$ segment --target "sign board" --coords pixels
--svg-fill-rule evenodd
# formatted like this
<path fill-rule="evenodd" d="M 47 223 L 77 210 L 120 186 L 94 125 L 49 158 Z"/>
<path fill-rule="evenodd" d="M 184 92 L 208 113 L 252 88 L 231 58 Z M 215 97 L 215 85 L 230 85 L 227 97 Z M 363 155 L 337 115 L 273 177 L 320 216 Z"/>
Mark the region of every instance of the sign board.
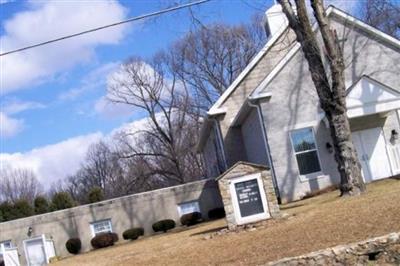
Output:
<path fill-rule="evenodd" d="M 259 186 L 258 185 L 257 179 L 252 179 L 246 181 L 235 183 L 235 189 L 239 207 L 241 217 L 245 217 L 261 213 L 264 213 L 263 203 L 262 203 Z"/>
<path fill-rule="evenodd" d="M 235 216 L 235 223 L 239 225 L 258 221 L 270 218 L 270 214 L 269 214 L 266 196 L 263 185 L 261 174 L 251 174 L 231 179 L 230 186 L 230 192 L 232 199 L 233 208 Z"/>

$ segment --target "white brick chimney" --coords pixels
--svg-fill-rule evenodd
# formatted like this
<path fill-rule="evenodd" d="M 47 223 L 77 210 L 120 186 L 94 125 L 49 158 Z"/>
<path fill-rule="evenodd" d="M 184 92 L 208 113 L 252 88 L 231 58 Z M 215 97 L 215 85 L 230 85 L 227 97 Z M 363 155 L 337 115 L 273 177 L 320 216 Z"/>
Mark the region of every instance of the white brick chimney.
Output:
<path fill-rule="evenodd" d="M 273 6 L 268 9 L 265 13 L 264 25 L 267 37 L 267 38 L 271 38 L 273 36 L 283 28 L 287 26 L 288 22 L 286 17 L 282 10 L 282 8 L 280 4 L 274 4 Z"/>

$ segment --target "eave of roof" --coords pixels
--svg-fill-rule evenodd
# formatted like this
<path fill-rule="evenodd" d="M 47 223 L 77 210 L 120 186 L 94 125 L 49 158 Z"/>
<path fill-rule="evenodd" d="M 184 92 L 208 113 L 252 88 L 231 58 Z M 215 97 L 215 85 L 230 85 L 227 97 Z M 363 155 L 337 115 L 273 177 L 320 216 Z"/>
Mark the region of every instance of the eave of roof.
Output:
<path fill-rule="evenodd" d="M 220 115 L 227 111 L 220 107 L 235 90 L 240 83 L 257 64 L 261 59 L 269 50 L 286 30 L 288 26 L 280 28 L 280 31 L 269 39 L 266 44 L 228 88 L 210 109 L 207 113 L 210 116 Z M 384 41 L 400 49 L 400 40 L 382 32 L 345 12 L 331 5 L 326 10 L 327 16 L 335 16 L 353 25 L 358 27 Z M 255 90 L 255 91 L 249 95 L 255 100 L 260 92 L 273 78 L 286 64 L 300 48 L 300 45 L 295 45 L 282 60 Z M 314 31 L 318 29 L 317 22 L 313 26 Z"/>
<path fill-rule="evenodd" d="M 271 48 L 286 30 L 287 26 L 280 28 L 279 32 L 272 36 L 267 42 L 264 46 L 245 68 L 228 88 L 224 92 L 207 113 L 210 116 L 218 115 L 227 112 L 221 106 L 226 100 L 235 90 L 240 83 L 249 73 L 257 64 L 262 58 Z"/>

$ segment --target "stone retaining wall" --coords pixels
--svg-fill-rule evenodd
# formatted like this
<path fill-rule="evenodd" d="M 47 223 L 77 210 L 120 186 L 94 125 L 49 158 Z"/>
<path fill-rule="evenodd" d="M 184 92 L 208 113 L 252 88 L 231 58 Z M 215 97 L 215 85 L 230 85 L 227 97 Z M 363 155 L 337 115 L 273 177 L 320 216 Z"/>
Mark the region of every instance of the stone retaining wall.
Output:
<path fill-rule="evenodd" d="M 267 266 L 277 265 L 281 266 L 302 265 L 376 265 L 400 265 L 400 233 L 392 233 L 387 235 L 347 245 L 342 245 L 314 252 L 301 256 L 282 259 L 278 261 L 268 263 Z"/>

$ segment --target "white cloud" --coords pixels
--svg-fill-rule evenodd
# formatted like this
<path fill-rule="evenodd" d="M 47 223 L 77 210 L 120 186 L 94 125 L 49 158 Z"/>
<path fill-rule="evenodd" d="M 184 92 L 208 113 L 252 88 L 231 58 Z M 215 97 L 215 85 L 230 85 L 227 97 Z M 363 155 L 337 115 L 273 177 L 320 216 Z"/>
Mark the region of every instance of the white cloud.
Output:
<path fill-rule="evenodd" d="M 142 82 L 151 86 L 160 86 L 159 81 L 160 77 L 158 72 L 150 65 L 143 61 L 132 61 L 132 62 L 120 65 L 120 67 L 116 69 L 107 76 L 107 90 L 106 94 L 97 100 L 94 108 L 97 113 L 106 117 L 127 117 L 133 113 L 133 111 L 137 111 L 142 112 L 143 110 L 133 105 L 134 104 L 142 105 L 143 103 L 138 98 L 142 97 L 147 98 L 151 97 L 146 90 L 141 89 L 141 93 L 145 94 L 141 96 L 135 82 L 130 73 L 135 72 L 140 77 Z M 168 93 L 168 86 L 166 86 L 161 92 L 163 97 L 171 97 Z M 172 82 L 166 79 L 162 81 L 167 84 Z M 133 104 L 126 104 L 125 101 L 129 102 Z"/>
<path fill-rule="evenodd" d="M 14 2 L 16 1 L 14 0 L 0 0 L 0 5 L 9 3 Z"/>
<path fill-rule="evenodd" d="M 10 138 L 15 136 L 22 131 L 25 127 L 25 123 L 24 119 L 13 118 L 12 115 L 14 115 L 28 110 L 45 108 L 46 106 L 40 103 L 32 101 L 22 101 L 16 98 L 7 98 L 1 102 L 0 123 L 0 139 Z"/>
<path fill-rule="evenodd" d="M 118 62 L 109 62 L 111 63 L 104 64 L 88 73 L 85 77 L 81 82 L 80 86 L 73 88 L 62 93 L 58 96 L 59 100 L 64 101 L 69 100 L 73 100 L 80 96 L 86 92 L 90 91 L 97 88 L 105 89 L 106 85 L 107 76 L 111 73 L 117 69 L 120 63 Z"/>
<path fill-rule="evenodd" d="M 74 173 L 78 169 L 86 154 L 88 148 L 91 144 L 100 140 L 103 136 L 100 132 L 87 135 L 75 137 L 58 143 L 34 149 L 25 153 L 12 153 L 14 154 L 4 153 L 0 154 L 0 167 L 24 168 L 32 170 L 38 177 L 40 182 L 47 188 L 54 182 Z"/>
<path fill-rule="evenodd" d="M 28 11 L 19 12 L 13 17 L 3 23 L 5 34 L 0 37 L 2 45 L 1 50 L 3 52 L 55 38 L 75 33 L 122 20 L 126 17 L 126 9 L 116 1 L 77 1 L 47 1 L 43 2 L 30 2 Z M 95 32 L 25 51 L 1 57 L 1 85 L 2 93 L 7 93 L 42 82 L 51 78 L 58 73 L 80 63 L 87 62 L 93 58 L 96 46 L 108 44 L 116 44 L 122 40 L 126 31 L 127 25 L 123 25 Z"/>
<path fill-rule="evenodd" d="M 126 104 L 110 102 L 107 98 L 107 96 L 102 97 L 96 101 L 94 108 L 95 112 L 106 118 L 117 118 L 129 117 L 133 112 L 133 107 Z"/>
<path fill-rule="evenodd" d="M 0 112 L 0 138 L 8 138 L 12 137 L 16 135 L 22 131 L 24 127 L 24 121 L 21 119 L 17 119 L 9 117 L 9 116 L 2 112 Z"/>
<path fill-rule="evenodd" d="M 13 99 L 6 100 L 4 104 L 2 104 L 2 111 L 7 114 L 10 115 L 19 113 L 24 111 L 36 109 L 41 109 L 47 107 L 43 104 L 38 102 L 30 101 L 22 101 L 16 98 L 11 98 Z"/>
<path fill-rule="evenodd" d="M 47 189 L 56 181 L 64 179 L 68 176 L 73 174 L 78 170 L 86 155 L 88 149 L 90 145 L 99 141 L 103 140 L 107 142 L 112 140 L 113 137 L 123 132 L 128 133 L 133 133 L 138 131 L 147 127 L 149 122 L 148 117 L 128 123 L 126 123 L 115 129 L 107 135 L 104 135 L 100 132 L 74 137 L 61 142 L 37 148 L 27 152 L 21 153 L 0 153 L 0 167 L 7 167 L 31 169 L 37 176 L 39 180 L 44 186 Z"/>

